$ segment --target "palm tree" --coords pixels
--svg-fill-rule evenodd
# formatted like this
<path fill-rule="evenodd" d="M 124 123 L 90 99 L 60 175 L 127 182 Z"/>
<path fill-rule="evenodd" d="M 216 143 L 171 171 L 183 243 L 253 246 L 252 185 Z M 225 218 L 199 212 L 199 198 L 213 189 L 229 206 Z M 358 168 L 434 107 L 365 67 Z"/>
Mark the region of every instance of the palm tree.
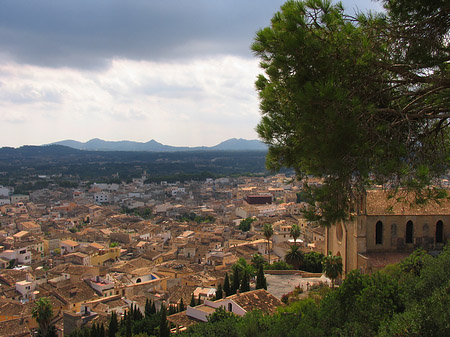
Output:
<path fill-rule="evenodd" d="M 331 252 L 331 250 L 328 255 L 329 256 L 324 257 L 322 264 L 323 264 L 323 270 L 326 276 L 331 279 L 332 283 L 332 288 L 334 288 L 335 283 L 335 279 L 337 279 L 339 275 L 341 275 L 343 270 L 342 257 L 340 256 L 333 256 Z"/>
<path fill-rule="evenodd" d="M 52 304 L 49 298 L 43 297 L 36 301 L 34 306 L 31 311 L 32 315 L 36 320 L 39 325 L 39 331 L 41 336 L 47 336 L 48 332 L 50 328 L 51 320 L 53 316 L 53 311 Z"/>
<path fill-rule="evenodd" d="M 304 255 L 302 251 L 300 250 L 298 246 L 294 245 L 293 244 L 288 251 L 285 256 L 285 261 L 290 264 L 295 268 L 293 269 L 299 269 L 300 267 L 303 263 L 304 259 Z"/>
<path fill-rule="evenodd" d="M 273 234 L 274 233 L 273 228 L 271 224 L 265 223 L 263 229 L 263 234 L 265 237 L 267 241 L 268 252 L 269 258 L 269 266 L 270 264 L 270 240 Z"/>
<path fill-rule="evenodd" d="M 260 264 L 261 265 L 264 265 L 264 259 L 261 254 L 260 254 L 257 253 L 252 255 L 251 263 L 252 265 L 255 269 L 259 269 Z"/>
<path fill-rule="evenodd" d="M 299 236 L 300 236 L 301 232 L 300 233 L 300 228 L 297 224 L 293 224 L 290 231 L 290 236 L 292 236 L 294 240 L 294 245 L 296 245 L 296 241 Z"/>

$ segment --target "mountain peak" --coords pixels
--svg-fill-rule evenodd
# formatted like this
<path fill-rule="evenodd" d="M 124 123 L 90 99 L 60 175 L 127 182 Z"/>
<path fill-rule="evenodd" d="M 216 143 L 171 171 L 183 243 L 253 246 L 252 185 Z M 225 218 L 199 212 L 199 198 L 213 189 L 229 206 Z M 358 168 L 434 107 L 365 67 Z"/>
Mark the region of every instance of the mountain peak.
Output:
<path fill-rule="evenodd" d="M 258 140 L 247 140 L 240 138 L 232 138 L 224 141 L 215 146 L 211 147 L 202 146 L 198 147 L 176 147 L 162 144 L 153 139 L 152 139 L 147 142 L 121 141 L 106 141 L 98 138 L 94 138 L 86 142 L 80 142 L 72 140 L 66 140 L 53 143 L 48 145 L 62 145 L 81 150 L 110 151 L 139 151 L 162 152 L 189 151 L 221 150 L 226 151 L 267 151 L 267 146 Z"/>

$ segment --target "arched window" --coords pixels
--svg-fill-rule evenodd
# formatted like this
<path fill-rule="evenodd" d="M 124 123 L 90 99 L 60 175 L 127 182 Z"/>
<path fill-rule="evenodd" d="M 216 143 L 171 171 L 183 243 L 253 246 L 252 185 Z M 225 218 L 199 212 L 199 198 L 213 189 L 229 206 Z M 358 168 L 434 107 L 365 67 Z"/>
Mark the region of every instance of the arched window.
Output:
<path fill-rule="evenodd" d="M 141 283 L 142 282 L 141 278 L 138 278 L 136 281 L 136 283 Z"/>
<path fill-rule="evenodd" d="M 413 223 L 412 221 L 408 221 L 406 225 L 406 229 L 405 242 L 408 243 L 413 243 Z"/>
<path fill-rule="evenodd" d="M 383 223 L 380 221 L 379 220 L 376 224 L 375 243 L 378 244 L 382 244 L 383 242 Z"/>
<path fill-rule="evenodd" d="M 443 223 L 440 219 L 436 224 L 436 230 L 435 237 L 436 243 L 443 243 Z"/>

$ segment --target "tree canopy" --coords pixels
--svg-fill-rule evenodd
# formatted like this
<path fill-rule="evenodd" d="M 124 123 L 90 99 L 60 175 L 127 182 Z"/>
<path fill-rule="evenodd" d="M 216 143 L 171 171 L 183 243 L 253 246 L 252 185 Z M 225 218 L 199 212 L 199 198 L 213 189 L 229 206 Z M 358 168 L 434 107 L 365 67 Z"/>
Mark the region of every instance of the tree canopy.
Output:
<path fill-rule="evenodd" d="M 39 325 L 39 329 L 38 331 L 40 336 L 47 336 L 51 329 L 51 320 L 53 316 L 53 307 L 51 302 L 49 298 L 45 297 L 40 297 L 35 303 L 31 311 L 32 317 L 36 319 L 36 320 Z"/>
<path fill-rule="evenodd" d="M 351 201 L 372 184 L 383 184 L 387 187 L 403 187 L 416 193 L 416 201 L 443 197 L 442 190 L 430 187 L 447 170 L 450 158 L 449 145 L 450 87 L 450 46 L 448 36 L 450 29 L 450 7 L 447 0 L 384 0 L 385 14 L 359 14 L 353 17 L 346 14 L 341 4 L 333 4 L 326 0 L 309 0 L 304 1 L 287 1 L 273 17 L 270 26 L 258 31 L 251 49 L 261 60 L 260 65 L 266 74 L 260 74 L 255 84 L 260 97 L 261 120 L 257 127 L 259 135 L 269 147 L 267 165 L 269 169 L 277 170 L 284 166 L 294 169 L 299 178 L 311 176 L 323 178 L 325 184 L 307 189 L 311 206 L 307 217 L 329 224 L 348 218 Z"/>
<path fill-rule="evenodd" d="M 329 254 L 325 257 L 324 258 L 322 262 L 323 266 L 323 270 L 326 276 L 332 280 L 332 286 L 334 289 L 334 283 L 337 278 L 342 274 L 343 268 L 342 260 L 341 256 L 333 256 L 330 251 Z"/>

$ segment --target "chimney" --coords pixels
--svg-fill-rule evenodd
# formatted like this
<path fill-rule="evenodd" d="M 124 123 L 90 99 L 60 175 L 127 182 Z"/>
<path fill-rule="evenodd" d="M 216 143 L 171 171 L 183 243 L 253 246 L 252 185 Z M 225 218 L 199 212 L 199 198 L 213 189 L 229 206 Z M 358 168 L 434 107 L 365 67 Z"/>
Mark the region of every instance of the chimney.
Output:
<path fill-rule="evenodd" d="M 236 295 L 239 296 L 240 296 L 240 291 L 238 290 L 240 289 L 236 290 Z"/>

